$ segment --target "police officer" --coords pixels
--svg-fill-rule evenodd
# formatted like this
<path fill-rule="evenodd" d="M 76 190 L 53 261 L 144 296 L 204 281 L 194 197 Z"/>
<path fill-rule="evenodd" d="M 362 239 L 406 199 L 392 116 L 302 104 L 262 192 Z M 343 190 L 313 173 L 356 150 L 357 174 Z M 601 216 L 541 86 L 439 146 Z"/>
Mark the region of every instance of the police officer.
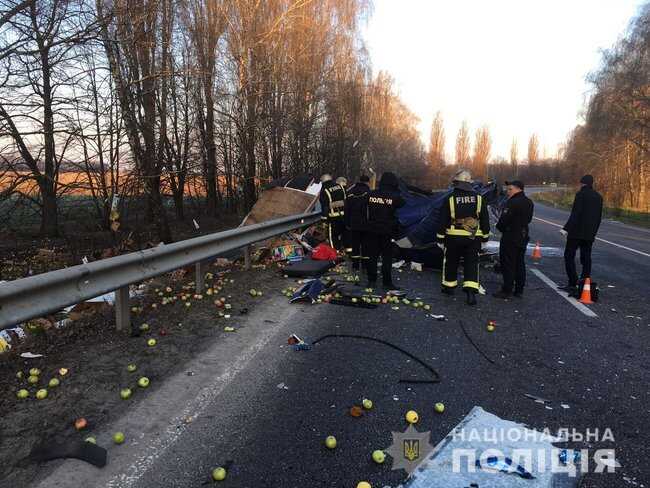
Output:
<path fill-rule="evenodd" d="M 459 170 L 452 179 L 453 191 L 441 211 L 440 225 L 437 234 L 437 243 L 444 251 L 442 278 L 442 292 L 451 296 L 458 284 L 457 278 L 458 268 L 461 257 L 464 261 L 464 276 L 463 289 L 467 296 L 467 304 L 476 305 L 476 295 L 479 289 L 479 253 L 482 242 L 487 242 L 490 232 L 489 217 L 486 204 L 483 199 L 472 187 L 470 173 L 465 170 Z"/>
<path fill-rule="evenodd" d="M 506 192 L 508 199 L 496 226 L 502 234 L 500 242 L 499 258 L 503 276 L 503 285 L 501 290 L 492 295 L 497 298 L 508 299 L 513 295 L 518 298 L 522 297 L 526 279 L 525 260 L 525 253 L 529 238 L 529 225 L 532 220 L 534 204 L 524 193 L 524 184 L 518 180 L 506 181 L 507 188 Z"/>
<path fill-rule="evenodd" d="M 392 267 L 392 238 L 398 229 L 397 210 L 406 204 L 399 192 L 397 176 L 390 172 L 384 172 L 381 178 L 378 190 L 369 191 L 367 201 L 367 213 L 368 223 L 362 247 L 368 256 L 367 267 L 368 287 L 372 288 L 376 286 L 378 257 L 382 257 L 382 280 L 384 289 L 394 289 L 398 288 L 393 284 L 391 275 Z"/>
<path fill-rule="evenodd" d="M 344 222 L 344 208 L 346 196 L 345 189 L 333 181 L 331 174 L 324 174 L 321 177 L 322 188 L 319 196 L 322 210 L 322 214 L 327 221 L 328 227 L 328 242 L 330 246 L 337 250 L 342 250 L 342 240 L 345 227 Z"/>
<path fill-rule="evenodd" d="M 352 262 L 352 270 L 358 271 L 362 263 L 364 266 L 367 259 L 367 254 L 362 246 L 363 236 L 367 226 L 367 210 L 369 187 L 369 177 L 362 175 L 357 183 L 352 186 L 347 192 L 347 197 L 345 203 L 345 214 L 344 218 L 346 227 L 346 243 Z"/>

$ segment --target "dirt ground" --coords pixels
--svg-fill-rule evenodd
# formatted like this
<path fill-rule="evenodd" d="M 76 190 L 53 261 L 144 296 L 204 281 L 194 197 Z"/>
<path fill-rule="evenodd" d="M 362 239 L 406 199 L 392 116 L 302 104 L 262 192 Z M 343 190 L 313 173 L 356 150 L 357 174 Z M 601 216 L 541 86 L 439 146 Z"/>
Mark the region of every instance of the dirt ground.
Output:
<path fill-rule="evenodd" d="M 19 233 L 5 230 L 0 234 L 0 280 L 12 280 L 75 265 L 81 264 L 84 258 L 93 261 L 114 255 L 127 253 L 152 247 L 158 244 L 153 227 L 129 221 L 118 233 L 114 234 L 109 231 L 90 230 L 79 224 L 62 226 L 61 236 L 53 239 L 39 237 L 35 229 L 31 232 L 27 230 Z M 174 230 L 173 239 L 177 241 L 224 230 L 237 226 L 241 220 L 240 216 L 233 214 L 221 215 L 219 219 L 200 217 L 200 228 L 196 229 L 191 218 L 184 221 L 171 220 L 170 224 Z"/>
<path fill-rule="evenodd" d="M 98 427 L 119 417 L 156 387 L 165 377 L 183 371 L 186 361 L 225 334 L 224 327 L 235 322 L 218 314 L 237 316 L 281 290 L 287 284 L 275 264 L 245 272 L 238 264 L 227 268 L 209 267 L 213 277 L 207 280 L 207 286 L 214 289 L 213 296 L 204 292 L 202 299 L 194 297 L 192 272 L 181 278 L 177 274 L 159 278 L 148 283 L 146 292 L 132 302 L 143 310 L 133 315 L 137 336 L 116 332 L 112 308 L 88 318 L 75 321 L 66 327 L 31 333 L 27 339 L 0 357 L 0 416 L 2 420 L 0 443 L 0 486 L 25 487 L 31 480 L 62 462 L 52 461 L 39 466 L 26 459 L 32 448 L 44 440 L 60 440 L 85 439 Z M 47 399 L 37 400 L 34 395 L 38 389 L 47 387 L 50 378 L 60 378 L 60 386 L 48 389 Z M 29 368 L 39 368 L 41 372 L 37 385 L 27 384 Z M 185 293 L 190 296 L 188 308 L 182 298 L 163 306 L 163 298 L 178 296 Z M 88 427 L 80 431 L 75 430 L 74 421 L 81 417 L 88 421 Z M 130 399 L 122 401 L 119 390 L 129 387 L 134 391 Z M 145 389 L 137 387 L 137 380 L 143 376 L 150 378 L 150 386 Z M 24 352 L 43 354 L 44 358 L 24 359 L 19 356 Z M 17 399 L 16 391 L 23 388 L 29 391 L 28 399 Z M 223 297 L 231 309 L 215 306 L 215 299 Z M 252 297 L 248 290 L 252 287 L 263 292 L 261 297 Z M 140 334 L 139 325 L 149 323 L 150 331 Z M 128 364 L 137 364 L 137 372 L 127 372 Z M 149 348 L 147 340 L 155 337 L 157 344 Z M 58 371 L 64 367 L 69 371 L 63 377 Z M 23 373 L 22 380 L 17 377 L 18 371 Z"/>

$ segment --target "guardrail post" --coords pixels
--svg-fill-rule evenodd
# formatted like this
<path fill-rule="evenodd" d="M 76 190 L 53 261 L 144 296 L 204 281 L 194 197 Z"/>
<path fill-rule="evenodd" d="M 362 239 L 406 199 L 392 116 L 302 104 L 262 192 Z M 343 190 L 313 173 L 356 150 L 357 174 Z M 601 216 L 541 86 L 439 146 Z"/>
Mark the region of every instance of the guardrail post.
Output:
<path fill-rule="evenodd" d="M 247 271 L 251 269 L 251 249 L 252 249 L 250 245 L 249 245 L 244 248 L 244 267 Z"/>
<path fill-rule="evenodd" d="M 115 299 L 116 329 L 119 331 L 130 329 L 131 324 L 130 321 L 129 287 L 129 286 L 128 285 L 115 290 Z"/>
<path fill-rule="evenodd" d="M 205 274 L 206 262 L 200 261 L 195 264 L 195 270 L 196 278 L 195 276 L 196 292 L 198 294 L 202 294 L 205 287 Z"/>

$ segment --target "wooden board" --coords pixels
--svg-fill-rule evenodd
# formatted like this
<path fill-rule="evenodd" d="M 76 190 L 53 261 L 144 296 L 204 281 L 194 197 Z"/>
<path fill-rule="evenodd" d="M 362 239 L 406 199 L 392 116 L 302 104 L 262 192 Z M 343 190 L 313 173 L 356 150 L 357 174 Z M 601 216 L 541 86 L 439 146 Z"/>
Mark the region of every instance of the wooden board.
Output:
<path fill-rule="evenodd" d="M 315 204 L 318 199 L 318 195 L 312 195 L 302 191 L 289 188 L 279 187 L 274 187 L 261 193 L 257 201 L 250 212 L 245 218 L 241 225 L 250 225 L 267 221 L 287 216 L 305 213 L 313 209 Z"/>

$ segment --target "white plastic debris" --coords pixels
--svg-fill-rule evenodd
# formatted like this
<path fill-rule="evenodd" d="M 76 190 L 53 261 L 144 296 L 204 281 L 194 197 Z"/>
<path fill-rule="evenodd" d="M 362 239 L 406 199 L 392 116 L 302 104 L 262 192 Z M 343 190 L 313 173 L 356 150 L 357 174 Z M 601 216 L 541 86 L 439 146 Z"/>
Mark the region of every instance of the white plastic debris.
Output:
<path fill-rule="evenodd" d="M 37 354 L 29 352 L 25 352 L 20 354 L 21 357 L 26 359 L 30 359 L 43 357 L 45 356 L 41 354 Z"/>

